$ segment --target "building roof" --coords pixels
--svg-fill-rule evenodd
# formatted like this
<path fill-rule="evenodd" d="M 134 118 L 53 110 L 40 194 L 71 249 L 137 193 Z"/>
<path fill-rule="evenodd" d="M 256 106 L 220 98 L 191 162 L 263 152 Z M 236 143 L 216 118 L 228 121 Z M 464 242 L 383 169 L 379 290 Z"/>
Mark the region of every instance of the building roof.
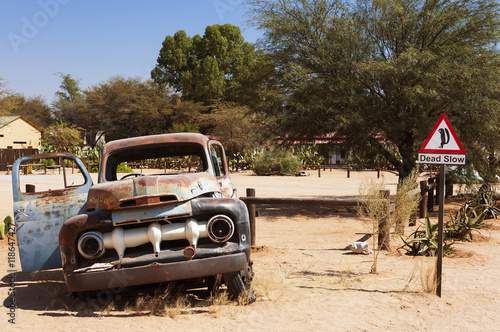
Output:
<path fill-rule="evenodd" d="M 0 128 L 1 128 L 9 124 L 17 119 L 21 117 L 22 116 L 0 116 Z"/>
<path fill-rule="evenodd" d="M 24 116 L 0 116 L 0 128 L 2 128 L 7 125 L 20 118 L 27 123 L 39 131 L 41 131 L 38 127 L 23 117 Z"/>

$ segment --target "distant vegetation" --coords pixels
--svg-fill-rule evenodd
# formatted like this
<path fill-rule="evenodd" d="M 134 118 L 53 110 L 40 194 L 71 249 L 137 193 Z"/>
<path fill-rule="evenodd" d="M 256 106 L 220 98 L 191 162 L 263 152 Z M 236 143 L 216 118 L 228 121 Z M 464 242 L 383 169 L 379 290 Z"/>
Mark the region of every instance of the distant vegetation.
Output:
<path fill-rule="evenodd" d="M 96 147 L 104 139 L 108 141 L 126 137 L 181 131 L 196 131 L 216 137 L 224 143 L 230 160 L 246 159 L 260 147 L 284 146 L 299 149 L 297 142 L 313 142 L 318 139 L 329 141 L 328 149 L 334 145 L 354 154 L 353 161 L 369 165 L 392 165 L 404 179 L 416 165 L 417 150 L 441 114 L 445 111 L 467 152 L 467 160 L 486 182 L 494 182 L 499 174 L 500 118 L 500 4 L 495 0 L 451 1 L 413 1 L 247 0 L 248 15 L 256 28 L 261 30 L 264 36 L 259 44 L 253 45 L 245 41 L 239 28 L 229 24 L 208 26 L 203 35 L 188 36 L 182 29 L 167 37 L 159 47 L 158 59 L 149 80 L 116 76 L 82 90 L 79 80 L 68 73 L 58 73 L 62 83 L 51 106 L 39 97 L 27 98 L 9 89 L 5 81 L 0 81 L 0 115 L 21 115 L 43 130 L 43 141 L 54 148 L 71 151 L 78 146 Z M 321 162 L 321 156 L 302 156 L 306 167 Z"/>

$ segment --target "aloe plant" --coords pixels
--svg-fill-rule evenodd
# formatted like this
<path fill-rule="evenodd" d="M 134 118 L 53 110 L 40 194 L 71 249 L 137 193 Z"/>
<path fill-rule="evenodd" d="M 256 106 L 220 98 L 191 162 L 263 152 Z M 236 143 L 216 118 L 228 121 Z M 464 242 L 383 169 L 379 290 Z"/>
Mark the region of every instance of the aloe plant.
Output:
<path fill-rule="evenodd" d="M 422 230 L 420 225 L 406 240 L 402 237 L 401 237 L 404 243 L 402 249 L 406 250 L 408 255 L 412 255 L 433 256 L 437 255 L 438 247 L 438 224 L 431 224 L 429 217 L 427 216 L 425 220 L 424 227 L 426 227 Z M 443 255 L 449 255 L 452 251 L 451 247 L 453 243 L 447 242 L 451 239 L 445 238 L 443 246 Z"/>
<path fill-rule="evenodd" d="M 484 222 L 486 213 L 485 210 L 478 213 L 476 208 L 469 202 L 463 205 L 457 212 L 455 216 L 447 223 L 447 236 L 453 238 L 464 240 L 473 240 L 472 232 L 481 229 L 488 227 L 489 225 Z"/>
<path fill-rule="evenodd" d="M 478 192 L 471 201 L 471 205 L 476 209 L 484 212 L 484 219 L 496 219 L 500 214 L 500 207 L 497 203 L 495 198 L 495 194 L 488 185 L 483 185 Z"/>

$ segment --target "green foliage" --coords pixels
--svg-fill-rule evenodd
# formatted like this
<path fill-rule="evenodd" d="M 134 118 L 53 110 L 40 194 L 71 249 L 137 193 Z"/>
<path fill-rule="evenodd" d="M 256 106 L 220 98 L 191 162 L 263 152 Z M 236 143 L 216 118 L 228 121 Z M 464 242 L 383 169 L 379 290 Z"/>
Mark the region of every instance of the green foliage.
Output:
<path fill-rule="evenodd" d="M 296 147 L 292 148 L 293 153 L 296 154 L 301 161 L 303 169 L 307 169 L 312 167 L 319 166 L 324 161 L 324 157 L 319 154 L 318 147 L 315 142 L 311 145 L 303 145 Z"/>
<path fill-rule="evenodd" d="M 174 123 L 170 129 L 169 128 L 168 133 L 179 133 L 183 132 L 200 133 L 200 128 L 198 124 L 197 123 L 189 122 L 184 122 L 180 123 Z"/>
<path fill-rule="evenodd" d="M 426 256 L 436 256 L 438 249 L 438 223 L 432 225 L 428 216 L 425 218 L 424 229 L 421 228 L 422 224 L 406 239 L 402 238 L 404 244 L 401 249 L 406 250 L 407 254 L 415 256 L 419 255 Z M 444 239 L 443 248 L 443 255 L 448 255 L 452 253 L 452 247 L 453 242 L 450 242 L 449 239 Z"/>
<path fill-rule="evenodd" d="M 298 134 L 309 137 L 333 133 L 348 145 L 380 153 L 399 171 L 401 177 L 406 176 L 416 165 L 417 151 L 442 112 L 446 112 L 468 154 L 468 159 L 478 164 L 500 145 L 500 109 L 497 104 L 500 91 L 500 50 L 497 46 L 500 38 L 500 17 L 499 2 L 495 0 L 451 1 L 376 0 L 339 1 L 325 0 L 247 0 L 254 25 L 264 33 L 263 44 L 277 69 L 275 90 L 269 93 L 265 110 L 270 117 L 270 126 L 286 134 Z"/>
<path fill-rule="evenodd" d="M 443 230 L 445 238 L 443 249 L 445 255 L 450 253 L 452 243 L 446 242 L 455 239 L 464 241 L 473 240 L 473 231 L 477 231 L 491 226 L 484 222 L 487 215 L 495 218 L 499 211 L 495 201 L 491 199 L 491 193 L 489 187 L 485 186 L 475 195 L 473 199 L 463 204 L 456 214 L 449 219 L 445 224 Z M 416 255 L 435 256 L 437 252 L 437 240 L 438 224 L 431 224 L 428 215 L 425 221 L 425 229 L 421 230 L 420 225 L 406 240 L 402 238 L 404 243 L 403 249 L 405 249 L 409 255 Z"/>
<path fill-rule="evenodd" d="M 80 147 L 83 143 L 80 133 L 80 128 L 71 127 L 64 123 L 60 122 L 48 127 L 44 133 L 42 139 L 46 147 L 50 147 L 56 152 L 69 151 L 73 151 L 75 147 Z"/>
<path fill-rule="evenodd" d="M 88 167 L 88 171 L 92 173 L 94 173 L 98 172 L 99 168 L 100 159 L 101 153 L 103 147 L 101 146 L 97 146 L 93 147 L 88 147 L 84 150 L 80 149 L 77 149 L 74 153 L 75 155 L 81 159 L 83 159 L 84 164 Z"/>
<path fill-rule="evenodd" d="M 60 72 L 56 74 L 62 79 L 60 87 L 61 90 L 55 93 L 58 98 L 68 101 L 74 101 L 79 98 L 82 98 L 82 94 L 80 90 L 79 84 L 79 80 L 74 79 L 70 74 L 64 74 Z"/>
<path fill-rule="evenodd" d="M 202 118 L 205 125 L 209 127 L 207 133 L 214 137 L 222 143 L 226 152 L 226 155 L 231 156 L 248 150 L 252 150 L 259 145 L 259 137 L 257 132 L 260 125 L 255 125 L 255 119 L 247 107 L 240 106 L 234 103 L 219 103 L 212 106 L 212 112 L 206 115 Z"/>
<path fill-rule="evenodd" d="M 9 233 L 13 225 L 13 220 L 11 216 L 7 216 L 1 223 L 0 221 L 0 239 L 3 239 L 5 236 L 5 234 Z"/>
<path fill-rule="evenodd" d="M 500 214 L 500 206 L 497 202 L 498 198 L 496 193 L 492 189 L 491 185 L 484 184 L 474 196 L 470 203 L 472 207 L 480 213 L 484 215 L 485 219 L 496 219 Z"/>
<path fill-rule="evenodd" d="M 116 173 L 133 173 L 133 170 L 124 163 L 119 163 L 117 167 Z"/>
<path fill-rule="evenodd" d="M 5 116 L 14 115 L 14 112 L 18 107 L 21 102 L 22 96 L 18 94 L 13 92 L 7 88 L 7 84 L 5 80 L 0 77 L 0 116 Z"/>
<path fill-rule="evenodd" d="M 256 84 L 254 77 L 261 77 L 256 73 L 262 61 L 258 61 L 258 53 L 250 43 L 244 41 L 240 28 L 230 24 L 206 26 L 204 37 L 197 35 L 191 38 L 182 30 L 177 31 L 173 36 L 167 36 L 162 45 L 156 66 L 151 73 L 151 77 L 156 83 L 172 86 L 177 92 L 181 92 L 183 99 L 206 103 L 212 103 L 222 101 L 241 101 L 246 90 L 254 87 L 248 83 Z"/>
<path fill-rule="evenodd" d="M 5 83 L 2 83 L 3 79 L 0 78 L 0 116 L 22 116 L 36 126 L 41 130 L 53 123 L 53 121 L 50 108 L 40 96 L 27 98 L 17 93 L 15 93 L 5 88 Z"/>
<path fill-rule="evenodd" d="M 274 149 L 270 150 L 266 150 L 256 154 L 252 159 L 251 166 L 257 175 L 271 175 L 275 174 L 286 175 L 294 175 L 302 170 L 302 166 L 300 160 L 290 150 L 278 149 Z"/>
<path fill-rule="evenodd" d="M 464 203 L 454 216 L 448 221 L 446 226 L 447 230 L 447 236 L 463 240 L 473 240 L 472 232 L 491 226 L 485 223 L 485 220 L 492 218 L 496 219 L 499 214 L 500 216 L 500 206 L 497 204 L 495 194 L 489 185 L 483 185 L 475 195 L 471 199 Z"/>
<path fill-rule="evenodd" d="M 470 240 L 473 240 L 472 231 L 477 231 L 480 229 L 490 226 L 484 223 L 485 215 L 483 212 L 478 213 L 474 207 L 468 203 L 465 203 L 457 212 L 455 217 L 453 217 L 447 222 L 446 227 L 446 233 L 448 237 L 462 240 L 466 240 L 467 236 L 468 236 Z"/>
<path fill-rule="evenodd" d="M 349 161 L 352 167 L 359 170 L 366 169 L 387 169 L 391 167 L 387 160 L 377 147 L 369 143 L 358 144 L 358 142 L 351 142 L 350 144 L 353 149 L 353 154 Z M 401 157 L 397 150 L 393 145 L 389 144 L 383 144 L 385 150 L 389 151 L 391 155 L 395 156 L 396 159 L 401 160 Z"/>
<path fill-rule="evenodd" d="M 45 165 L 46 166 L 52 166 L 56 165 L 56 163 L 54 159 L 52 158 L 48 159 L 42 159 L 41 158 L 40 163 Z"/>
<path fill-rule="evenodd" d="M 84 91 L 85 98 L 84 109 L 87 121 L 84 127 L 91 134 L 90 138 L 94 140 L 98 132 L 104 133 L 107 141 L 123 138 L 164 133 L 172 123 L 170 117 L 173 112 L 173 102 L 175 98 L 167 88 L 159 86 L 150 81 L 143 81 L 133 78 L 125 78 L 117 76 L 91 87 Z M 96 142 L 89 142 L 93 147 Z"/>

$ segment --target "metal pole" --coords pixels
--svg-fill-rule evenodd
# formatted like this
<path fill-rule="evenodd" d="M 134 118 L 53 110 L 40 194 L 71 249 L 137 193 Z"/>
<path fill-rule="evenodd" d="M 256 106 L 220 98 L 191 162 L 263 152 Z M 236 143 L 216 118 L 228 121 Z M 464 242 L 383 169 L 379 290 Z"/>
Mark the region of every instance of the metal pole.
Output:
<path fill-rule="evenodd" d="M 442 282 L 442 271 L 443 249 L 443 240 L 444 218 L 444 210 L 445 192 L 444 188 L 445 184 L 445 165 L 440 165 L 439 195 L 438 199 L 439 201 L 438 238 L 438 245 L 437 268 L 437 281 L 436 294 L 441 298 Z"/>

